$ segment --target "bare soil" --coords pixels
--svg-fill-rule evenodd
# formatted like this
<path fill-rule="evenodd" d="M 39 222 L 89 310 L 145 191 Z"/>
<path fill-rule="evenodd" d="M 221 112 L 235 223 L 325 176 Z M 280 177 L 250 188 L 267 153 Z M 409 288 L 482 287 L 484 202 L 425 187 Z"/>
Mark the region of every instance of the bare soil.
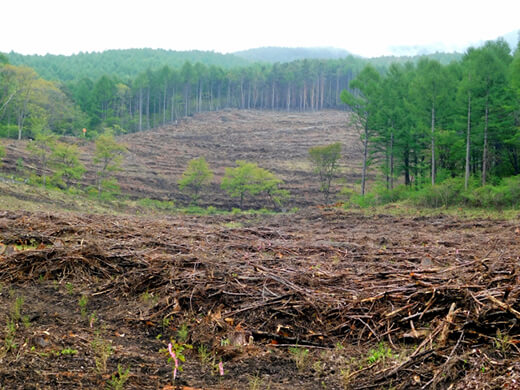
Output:
<path fill-rule="evenodd" d="M 359 133 L 351 123 L 347 111 L 324 111 L 309 113 L 292 113 L 265 111 L 227 110 L 198 114 L 173 125 L 164 126 L 157 129 L 118 137 L 119 141 L 127 145 L 129 152 L 125 157 L 122 170 L 117 176 L 123 194 L 136 198 L 150 198 L 175 201 L 178 205 L 186 205 L 190 202 L 187 194 L 179 192 L 177 183 L 191 159 L 204 156 L 215 174 L 211 187 L 203 192 L 200 203 L 204 206 L 230 209 L 238 206 L 238 200 L 231 198 L 219 188 L 226 167 L 234 167 L 237 160 L 256 162 L 259 166 L 273 172 L 285 182 L 284 188 L 292 194 L 286 208 L 301 207 L 323 203 L 323 196 L 319 192 L 319 183 L 308 160 L 308 148 L 340 141 L 344 147 L 338 178 L 333 184 L 332 192 L 337 193 L 344 185 L 353 186 L 360 180 L 362 150 Z M 37 162 L 27 153 L 25 141 L 12 141 L 7 144 L 3 170 L 13 174 L 21 174 L 16 172 L 17 160 L 22 159 L 28 171 L 39 171 Z M 65 142 L 77 143 L 82 153 L 82 162 L 86 165 L 88 172 L 82 184 L 86 186 L 94 184 L 95 178 L 95 168 L 92 164 L 94 146 L 92 142 L 64 137 Z M 271 207 L 268 199 L 246 197 L 244 206 L 248 208 Z"/>
<path fill-rule="evenodd" d="M 520 327 L 519 282 L 520 229 L 517 222 L 482 220 L 462 220 L 452 217 L 413 217 L 370 216 L 317 207 L 294 214 L 233 216 L 183 216 L 147 218 L 60 213 L 0 212 L 0 325 L 0 384 L 7 389 L 51 389 L 106 388 L 118 365 L 131 370 L 125 389 L 203 388 L 208 389 L 343 389 L 423 389 L 517 389 L 520 378 Z M 186 350 L 182 373 L 174 382 L 166 348 L 171 340 L 194 347 Z M 96 342 L 111 346 L 104 369 Z M 216 366 L 222 360 L 225 373 L 221 377 Z M 82 314 L 81 297 L 88 298 Z"/>

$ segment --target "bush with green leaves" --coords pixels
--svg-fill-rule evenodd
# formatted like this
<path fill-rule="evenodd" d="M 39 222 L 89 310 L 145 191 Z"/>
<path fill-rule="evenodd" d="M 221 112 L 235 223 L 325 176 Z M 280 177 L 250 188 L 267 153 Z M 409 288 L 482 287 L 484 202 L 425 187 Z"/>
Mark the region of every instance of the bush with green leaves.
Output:
<path fill-rule="evenodd" d="M 60 142 L 57 142 L 54 148 L 51 157 L 55 172 L 52 179 L 53 183 L 61 187 L 70 188 L 73 183 L 81 179 L 86 171 L 85 168 L 79 159 L 79 148 L 75 145 L 71 145 Z"/>
<path fill-rule="evenodd" d="M 331 188 L 331 184 L 339 168 L 338 161 L 341 156 L 341 143 L 337 142 L 329 145 L 320 146 L 316 146 L 309 149 L 309 158 L 314 168 L 315 173 L 318 175 L 320 184 L 320 192 L 323 192 L 326 204 L 329 199 Z"/>
<path fill-rule="evenodd" d="M 57 137 L 55 134 L 48 132 L 39 132 L 35 137 L 35 139 L 27 144 L 27 148 L 31 154 L 37 159 L 42 179 L 42 183 L 44 187 L 46 186 L 47 172 L 52 159 L 52 155 L 56 146 L 57 142 Z"/>
<path fill-rule="evenodd" d="M 178 183 L 179 187 L 181 191 L 185 190 L 190 193 L 192 203 L 196 204 L 200 196 L 200 193 L 204 186 L 208 185 L 211 181 L 213 177 L 213 173 L 210 169 L 204 157 L 199 157 L 201 158 L 194 159 L 189 162 L 187 167 Z"/>
<path fill-rule="evenodd" d="M 117 142 L 111 133 L 105 133 L 98 137 L 95 143 L 96 148 L 93 160 L 97 167 L 97 184 L 98 196 L 100 196 L 104 190 L 114 194 L 119 192 L 119 187 L 116 180 L 113 176 L 113 173 L 121 170 L 121 165 L 123 158 L 123 154 L 128 150 L 125 146 Z"/>
<path fill-rule="evenodd" d="M 227 192 L 232 197 L 240 197 L 240 209 L 243 209 L 243 202 L 246 195 L 255 196 L 264 193 L 271 201 L 275 208 L 280 208 L 283 203 L 289 196 L 289 191 L 279 188 L 284 182 L 269 171 L 259 167 L 256 163 L 240 161 L 236 161 L 237 167 L 233 168 L 228 167 L 225 171 L 225 175 L 222 180 L 221 184 L 221 188 Z"/>

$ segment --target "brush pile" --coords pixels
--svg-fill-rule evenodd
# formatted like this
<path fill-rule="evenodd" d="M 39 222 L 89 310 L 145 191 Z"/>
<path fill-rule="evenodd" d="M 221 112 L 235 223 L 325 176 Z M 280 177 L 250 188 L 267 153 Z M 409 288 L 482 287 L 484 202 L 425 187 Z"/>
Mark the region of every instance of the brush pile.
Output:
<path fill-rule="evenodd" d="M 166 318 L 176 328 L 188 323 L 191 344 L 206 345 L 217 351 L 230 367 L 250 350 L 257 360 L 267 359 L 259 350 L 273 349 L 279 351 L 297 346 L 315 351 L 334 351 L 339 344 L 358 351 L 386 345 L 394 357 L 385 363 L 378 359 L 363 366 L 337 362 L 338 367 L 328 369 L 317 382 L 308 375 L 299 379 L 299 386 L 311 388 L 316 383 L 326 383 L 332 388 L 494 388 L 519 388 L 520 366 L 518 362 L 520 337 L 519 229 L 513 222 L 465 221 L 450 217 L 412 218 L 385 216 L 364 216 L 331 209 L 315 209 L 292 215 L 269 216 L 183 216 L 160 219 L 141 219 L 125 217 L 5 212 L 0 213 L 0 278 L 3 284 L 16 286 L 35 285 L 39 280 L 75 283 L 86 287 L 91 297 L 98 300 L 98 312 L 109 325 L 123 324 L 135 330 L 163 327 Z M 133 304 L 144 294 L 155 299 L 152 304 Z M 222 340 L 231 340 L 231 345 L 243 347 L 239 350 L 224 347 Z M 224 386 L 240 388 L 240 378 Z M 201 386 L 207 383 L 187 382 Z"/>

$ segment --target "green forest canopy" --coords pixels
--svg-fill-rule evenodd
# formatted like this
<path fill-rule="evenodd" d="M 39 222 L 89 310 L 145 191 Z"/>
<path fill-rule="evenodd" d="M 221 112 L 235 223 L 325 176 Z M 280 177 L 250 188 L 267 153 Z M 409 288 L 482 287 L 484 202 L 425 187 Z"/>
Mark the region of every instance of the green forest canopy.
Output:
<path fill-rule="evenodd" d="M 518 47 L 513 55 L 505 40 L 496 40 L 478 48 L 470 48 L 459 61 L 445 62 L 451 56 L 436 55 L 424 58 L 400 59 L 384 58 L 369 60 L 351 56 L 339 59 L 306 59 L 283 63 L 250 63 L 235 56 L 206 52 L 191 52 L 197 62 L 188 61 L 177 52 L 146 49 L 110 51 L 102 53 L 83 53 L 73 56 L 21 56 L 14 53 L 0 57 L 0 136 L 24 138 L 48 129 L 58 134 L 80 135 L 82 127 L 88 128 L 87 136 L 109 129 L 115 133 L 140 131 L 171 122 L 195 113 L 226 108 L 304 111 L 347 107 L 340 99 L 343 90 L 360 99 L 366 99 L 374 114 L 367 119 L 366 130 L 371 159 L 380 161 L 391 188 L 394 177 L 402 176 L 407 185 L 430 176 L 433 183 L 437 177 L 462 175 L 467 168 L 470 174 L 483 179 L 520 174 L 520 55 Z M 371 85 L 369 95 L 361 80 L 352 83 L 367 65 L 382 76 L 376 85 Z"/>

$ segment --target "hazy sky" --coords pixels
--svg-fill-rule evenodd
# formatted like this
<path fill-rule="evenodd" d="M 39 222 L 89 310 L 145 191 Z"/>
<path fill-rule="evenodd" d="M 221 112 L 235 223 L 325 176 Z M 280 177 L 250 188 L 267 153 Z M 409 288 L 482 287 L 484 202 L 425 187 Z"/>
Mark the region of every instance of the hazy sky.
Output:
<path fill-rule="evenodd" d="M 326 46 L 346 49 L 355 54 L 370 56 L 390 54 L 390 47 L 397 46 L 432 45 L 449 50 L 463 51 L 466 46 L 520 29 L 520 0 L 341 0 L 297 0 L 144 0 L 5 0 L 1 6 L 0 31 L 0 52 L 14 51 L 25 54 L 70 54 L 82 51 L 99 51 L 110 49 L 147 47 L 180 50 L 194 49 L 227 52 L 265 46 L 306 47 Z"/>

